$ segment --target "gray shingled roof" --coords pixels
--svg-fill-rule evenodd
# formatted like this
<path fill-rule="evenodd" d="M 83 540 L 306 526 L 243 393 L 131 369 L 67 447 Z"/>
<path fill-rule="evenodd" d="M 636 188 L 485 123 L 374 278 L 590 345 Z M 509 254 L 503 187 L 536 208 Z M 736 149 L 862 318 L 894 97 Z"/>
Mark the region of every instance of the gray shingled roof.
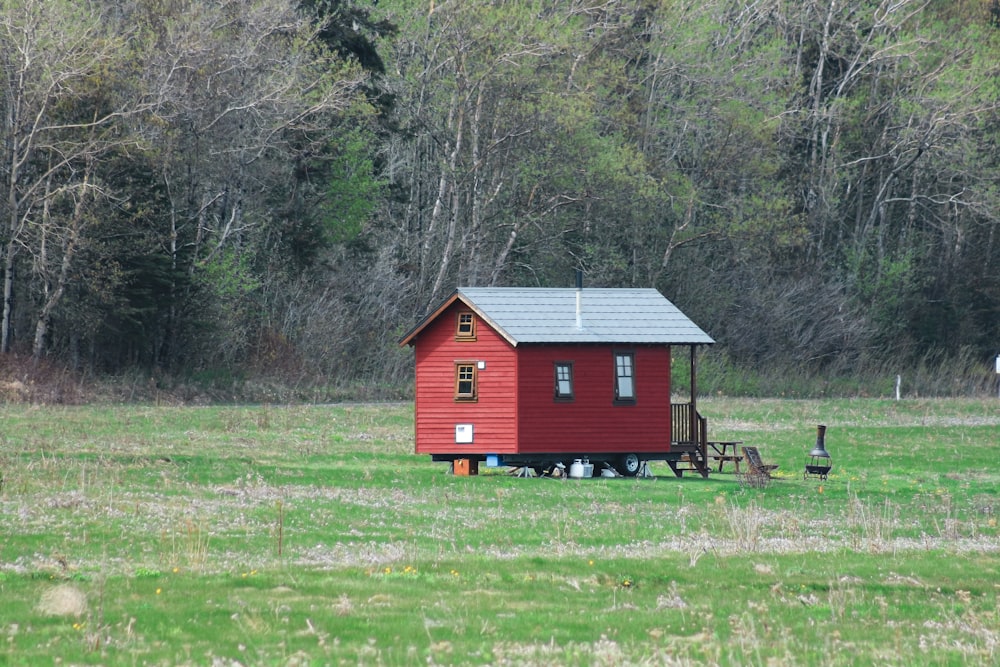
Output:
<path fill-rule="evenodd" d="M 590 343 L 711 344 L 715 341 L 696 325 L 675 306 L 655 289 L 610 289 L 584 288 L 581 294 L 581 314 L 578 328 L 576 302 L 577 290 L 572 288 L 555 289 L 539 288 L 474 288 L 462 287 L 455 294 L 474 309 L 513 345 L 521 343 Z"/>

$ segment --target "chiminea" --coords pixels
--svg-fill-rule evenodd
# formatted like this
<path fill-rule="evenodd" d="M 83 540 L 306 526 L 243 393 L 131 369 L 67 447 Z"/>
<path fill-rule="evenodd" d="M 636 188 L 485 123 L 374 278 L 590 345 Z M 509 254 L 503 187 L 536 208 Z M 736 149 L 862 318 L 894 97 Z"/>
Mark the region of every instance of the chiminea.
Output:
<path fill-rule="evenodd" d="M 817 437 L 815 446 L 810 452 L 805 465 L 804 479 L 811 477 L 818 477 L 822 480 L 826 479 L 829 472 L 832 467 L 832 459 L 825 447 L 825 437 L 826 425 L 817 425 Z"/>

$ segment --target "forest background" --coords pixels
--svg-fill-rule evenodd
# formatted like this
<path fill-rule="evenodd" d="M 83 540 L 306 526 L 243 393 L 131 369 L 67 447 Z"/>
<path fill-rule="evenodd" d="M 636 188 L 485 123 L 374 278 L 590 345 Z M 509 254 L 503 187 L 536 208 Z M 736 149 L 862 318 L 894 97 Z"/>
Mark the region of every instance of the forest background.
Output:
<path fill-rule="evenodd" d="M 123 398 L 267 400 L 407 397 L 412 390 L 412 357 L 398 339 L 458 285 L 571 287 L 578 268 L 590 287 L 656 287 L 719 342 L 703 357 L 699 387 L 710 392 L 812 396 L 836 393 L 888 393 L 900 374 L 907 394 L 969 394 L 996 391 L 993 359 L 1000 350 L 1000 4 L 997 0 L 496 0 L 0 0 L 0 271 L 4 290 L 0 326 L 0 393 L 5 398 L 73 402 L 102 386 Z"/>

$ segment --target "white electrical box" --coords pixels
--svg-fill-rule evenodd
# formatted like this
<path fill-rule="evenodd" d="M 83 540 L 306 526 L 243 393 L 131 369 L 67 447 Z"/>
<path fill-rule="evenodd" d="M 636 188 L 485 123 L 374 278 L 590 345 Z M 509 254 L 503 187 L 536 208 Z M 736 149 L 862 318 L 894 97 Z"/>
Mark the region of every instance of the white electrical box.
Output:
<path fill-rule="evenodd" d="M 469 444 L 473 443 L 473 424 L 456 424 L 455 429 L 455 440 L 456 444 Z"/>

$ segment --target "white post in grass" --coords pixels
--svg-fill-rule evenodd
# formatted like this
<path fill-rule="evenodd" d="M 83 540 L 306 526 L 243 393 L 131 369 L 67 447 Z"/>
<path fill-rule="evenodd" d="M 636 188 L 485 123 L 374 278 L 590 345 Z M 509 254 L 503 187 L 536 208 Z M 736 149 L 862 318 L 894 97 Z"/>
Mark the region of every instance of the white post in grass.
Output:
<path fill-rule="evenodd" d="M 895 389 L 895 393 L 896 401 L 900 401 L 901 379 L 901 375 L 897 374 L 896 381 Z"/>

